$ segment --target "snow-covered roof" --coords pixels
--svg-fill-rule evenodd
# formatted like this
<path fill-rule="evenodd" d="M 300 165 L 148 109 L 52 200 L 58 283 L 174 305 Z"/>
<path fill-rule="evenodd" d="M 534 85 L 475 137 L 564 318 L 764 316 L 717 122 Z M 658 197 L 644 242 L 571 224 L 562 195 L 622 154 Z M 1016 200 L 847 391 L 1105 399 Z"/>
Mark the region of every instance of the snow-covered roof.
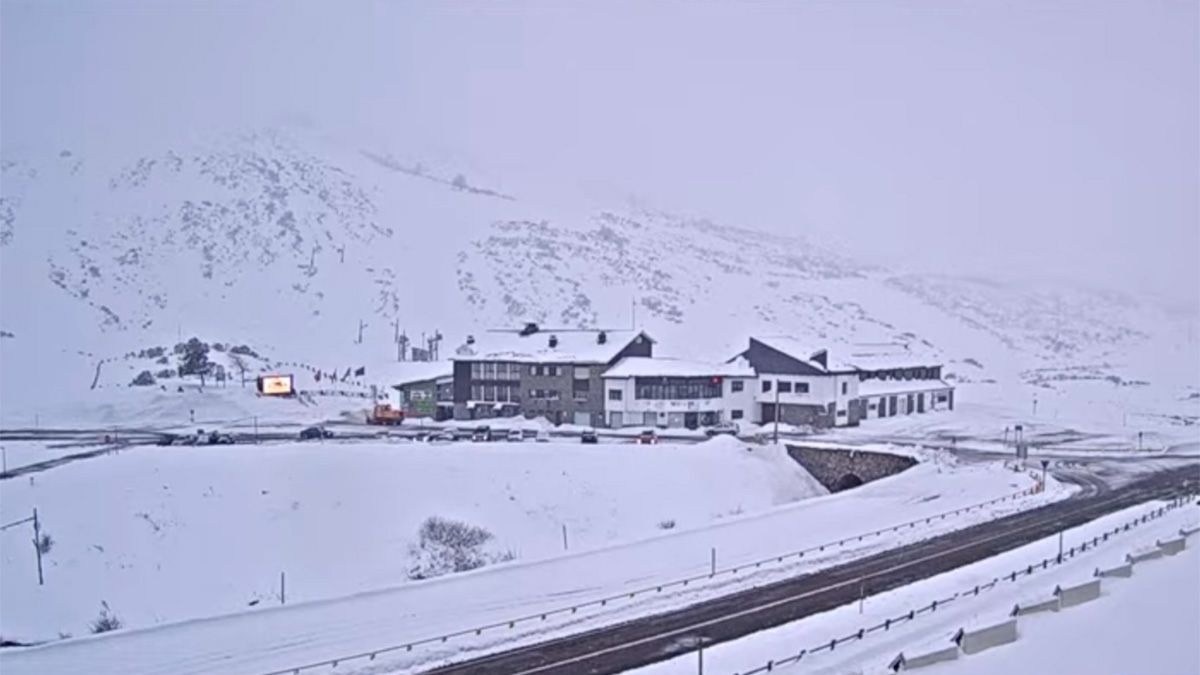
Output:
<path fill-rule="evenodd" d="M 743 361 L 730 363 L 712 363 L 670 358 L 625 357 L 604 373 L 604 378 L 653 377 L 754 377 L 757 373 Z"/>
<path fill-rule="evenodd" d="M 940 380 L 877 380 L 873 379 L 861 382 L 858 387 L 859 397 L 870 396 L 925 392 L 952 389 L 952 385 Z"/>
<path fill-rule="evenodd" d="M 453 370 L 451 361 L 424 361 L 393 362 L 376 366 L 377 370 L 382 371 L 382 379 L 393 387 L 400 386 L 452 376 Z"/>
<path fill-rule="evenodd" d="M 550 329 L 523 336 L 517 333 L 487 333 L 476 337 L 474 344 L 464 344 L 456 350 L 453 360 L 483 360 L 540 363 L 571 363 L 604 364 L 610 362 L 627 346 L 636 339 L 653 341 L 646 333 L 630 330 L 578 330 L 555 332 Z M 606 336 L 603 344 L 599 338 L 601 332 Z M 555 346 L 550 346 L 552 336 L 556 339 Z"/>
<path fill-rule="evenodd" d="M 755 340 L 808 365 L 817 370 L 829 373 L 839 373 L 859 371 L 871 371 L 920 367 L 931 367 L 941 365 L 938 359 L 908 351 L 901 346 L 890 345 L 888 349 L 881 350 L 872 346 L 852 346 L 836 354 L 827 350 L 827 365 L 823 366 L 812 358 L 820 349 L 789 336 L 775 336 L 759 337 L 755 336 Z"/>
<path fill-rule="evenodd" d="M 853 365 L 834 359 L 832 354 L 827 353 L 827 365 L 823 366 L 817 361 L 812 360 L 813 356 L 820 352 L 822 348 L 815 348 L 810 344 L 805 343 L 790 336 L 767 336 L 763 337 L 755 336 L 755 340 L 798 361 L 802 362 L 820 371 L 829 372 L 838 372 L 854 370 Z"/>
<path fill-rule="evenodd" d="M 932 367 L 941 365 L 938 359 L 910 352 L 873 353 L 853 351 L 843 359 L 850 368 L 859 370 L 870 371 L 920 367 Z"/>

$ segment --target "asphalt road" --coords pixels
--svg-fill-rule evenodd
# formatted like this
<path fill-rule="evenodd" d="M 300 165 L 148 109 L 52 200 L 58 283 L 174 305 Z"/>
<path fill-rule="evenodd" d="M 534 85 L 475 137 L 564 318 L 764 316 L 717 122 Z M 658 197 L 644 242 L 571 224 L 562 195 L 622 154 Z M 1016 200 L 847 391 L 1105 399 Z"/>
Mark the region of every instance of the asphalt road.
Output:
<path fill-rule="evenodd" d="M 692 651 L 702 640 L 706 645 L 726 641 L 854 602 L 859 598 L 860 582 L 870 595 L 907 584 L 1007 551 L 1113 512 L 1151 499 L 1168 497 L 1183 493 L 1185 480 L 1193 489 L 1200 484 L 1200 464 L 1190 464 L 1148 475 L 1115 489 L 1098 480 L 1078 479 L 1085 489 L 1081 496 L 905 546 L 808 575 L 726 596 L 678 610 L 455 664 L 431 671 L 438 674 L 600 674 L 617 673 Z"/>

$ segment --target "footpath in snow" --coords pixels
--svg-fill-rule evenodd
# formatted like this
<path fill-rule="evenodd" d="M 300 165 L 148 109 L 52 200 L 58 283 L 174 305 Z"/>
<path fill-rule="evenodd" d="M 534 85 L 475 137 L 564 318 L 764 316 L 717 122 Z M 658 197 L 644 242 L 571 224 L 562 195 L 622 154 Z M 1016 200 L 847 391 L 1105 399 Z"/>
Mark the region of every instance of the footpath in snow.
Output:
<path fill-rule="evenodd" d="M 405 671 L 421 669 L 453 658 L 484 653 L 687 605 L 696 601 L 813 570 L 1063 498 L 1071 489 L 1053 482 L 1044 493 L 1029 494 L 1035 480 L 995 464 L 960 466 L 943 453 L 927 453 L 926 460 L 905 472 L 849 491 L 728 518 L 705 526 L 677 530 L 654 538 L 530 562 L 508 564 L 346 597 L 64 641 L 0 654 L 5 673 L 65 672 L 86 664 L 91 673 L 260 673 L 338 658 L 340 673 L 370 666 Z M 345 661 L 344 656 L 389 648 L 398 647 L 375 660 Z M 664 585 L 682 577 L 706 577 L 686 587 Z M 714 548 L 721 573 L 707 580 Z M 541 619 L 540 614 L 587 603 L 576 612 L 560 612 Z M 778 562 L 773 558 L 804 549 L 809 553 Z M 785 456 L 781 447 L 754 451 Z M 343 541 L 319 542 L 335 551 Z M 436 636 L 463 631 L 443 643 Z M 992 500 L 996 503 L 963 511 L 966 507 Z M 656 478 L 669 485 L 669 471 Z M 494 625 L 476 635 L 475 627 Z M 404 645 L 435 638 L 407 649 Z"/>
<path fill-rule="evenodd" d="M 888 674 L 897 655 L 920 656 L 953 647 L 952 638 L 961 627 L 973 632 L 1009 620 L 1014 607 L 1050 600 L 1056 586 L 1071 587 L 1095 580 L 1094 571 L 1122 566 L 1127 554 L 1156 548 L 1156 542 L 1180 538 L 1180 528 L 1193 532 L 1183 553 L 1134 564 L 1131 577 L 1102 578 L 1100 598 L 1083 605 L 1017 617 L 1017 642 L 919 669 L 923 673 L 1076 673 L 1115 672 L 1182 673 L 1200 671 L 1200 655 L 1195 648 L 1195 637 L 1200 631 L 1200 510 L 1192 503 L 1166 512 L 1162 517 L 1141 522 L 1141 518 L 1163 507 L 1166 502 L 1152 502 L 1117 512 L 1064 532 L 1064 551 L 1076 550 L 1060 564 L 1041 569 L 1041 561 L 1058 556 L 1058 537 L 1051 537 L 922 581 L 866 598 L 861 608 L 856 603 L 703 650 L 705 672 L 750 674 L 768 672 L 834 675 L 851 672 Z M 661 675 L 696 672 L 699 654 L 693 653 L 632 671 L 638 675 Z M 899 621 L 828 649 L 828 643 L 906 615 L 915 610 L 913 620 Z M 930 611 L 934 599 L 943 604 Z M 1077 550 L 1086 541 L 1088 550 Z"/>

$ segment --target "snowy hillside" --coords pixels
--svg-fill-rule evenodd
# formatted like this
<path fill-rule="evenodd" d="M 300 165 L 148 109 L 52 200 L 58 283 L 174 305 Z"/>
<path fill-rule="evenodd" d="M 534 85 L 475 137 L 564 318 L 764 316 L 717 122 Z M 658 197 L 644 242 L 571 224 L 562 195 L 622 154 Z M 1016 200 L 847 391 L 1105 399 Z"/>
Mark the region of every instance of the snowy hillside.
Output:
<path fill-rule="evenodd" d="M 1052 386 L 1080 380 L 1112 383 L 1115 392 L 1163 385 L 1154 395 L 1184 405 L 1175 415 L 1197 416 L 1197 321 L 1127 297 L 1074 289 L 1023 288 L 988 281 L 902 274 L 857 263 L 808 241 L 636 208 L 549 207 L 505 186 L 444 166 L 331 139 L 308 130 L 287 129 L 192 141 L 143 156 L 89 157 L 65 147 L 39 152 L 4 150 L 0 188 L 0 321 L 4 398 L 30 408 L 87 389 L 99 360 L 191 338 L 246 343 L 274 359 L 333 365 L 383 363 L 394 358 L 396 330 L 405 330 L 415 346 L 438 330 L 446 336 L 445 355 L 468 333 L 532 320 L 555 326 L 626 326 L 633 320 L 656 335 L 663 353 L 714 359 L 731 356 L 753 332 L 787 333 L 830 348 L 904 350 L 945 360 L 959 382 Z M 572 195 L 557 195 L 554 204 L 571 203 Z"/>

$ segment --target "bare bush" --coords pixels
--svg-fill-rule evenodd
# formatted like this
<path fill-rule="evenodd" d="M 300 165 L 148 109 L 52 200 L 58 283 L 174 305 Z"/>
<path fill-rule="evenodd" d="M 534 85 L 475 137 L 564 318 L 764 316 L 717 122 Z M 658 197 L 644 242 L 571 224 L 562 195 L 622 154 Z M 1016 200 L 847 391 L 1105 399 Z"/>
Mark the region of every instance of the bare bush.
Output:
<path fill-rule="evenodd" d="M 48 555 L 56 542 L 49 534 L 43 532 L 35 543 L 36 546 L 42 555 Z"/>
<path fill-rule="evenodd" d="M 106 602 L 102 600 L 102 610 L 98 618 L 91 623 L 90 629 L 93 634 L 97 634 L 116 630 L 122 627 L 122 622 L 110 609 Z"/>
<path fill-rule="evenodd" d="M 488 552 L 483 547 L 495 537 L 488 530 L 459 521 L 433 516 L 423 522 L 418 533 L 418 543 L 410 547 L 410 554 L 414 562 L 407 573 L 411 579 L 424 579 L 478 568 L 493 562 L 512 560 L 516 556 L 510 551 L 497 554 Z"/>
<path fill-rule="evenodd" d="M 676 526 L 676 521 L 673 519 L 659 521 L 658 525 L 659 529 L 667 530 L 672 529 Z"/>

